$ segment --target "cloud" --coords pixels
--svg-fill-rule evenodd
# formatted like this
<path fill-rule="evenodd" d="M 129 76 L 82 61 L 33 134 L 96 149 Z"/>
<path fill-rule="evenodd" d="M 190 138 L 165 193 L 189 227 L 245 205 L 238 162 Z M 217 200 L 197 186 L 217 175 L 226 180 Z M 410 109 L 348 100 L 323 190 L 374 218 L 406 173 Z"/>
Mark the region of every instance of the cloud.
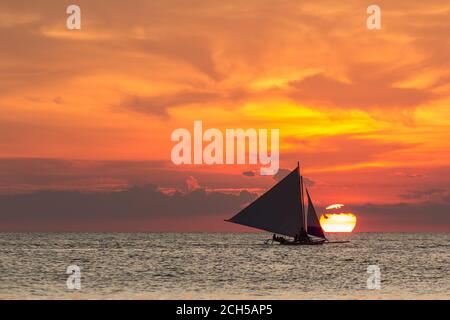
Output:
<path fill-rule="evenodd" d="M 29 194 L 5 195 L 0 196 L 0 231 L 113 231 L 158 230 L 158 221 L 167 220 L 180 225 L 178 230 L 183 230 L 183 224 L 187 221 L 200 221 L 204 220 L 221 222 L 223 216 L 231 215 L 247 204 L 256 199 L 257 195 L 244 190 L 237 194 L 218 192 L 208 192 L 200 188 L 187 193 L 174 192 L 168 193 L 162 192 L 154 184 L 141 187 L 133 187 L 125 190 L 112 192 L 44 191 Z M 348 204 L 345 208 L 358 216 L 357 227 L 359 231 L 428 231 L 433 232 L 450 231 L 450 198 L 445 202 L 424 202 L 413 204 L 402 203 L 384 204 Z M 208 225 L 203 225 L 201 230 L 208 231 Z M 324 208 L 317 206 L 318 212 L 323 212 Z"/>
<path fill-rule="evenodd" d="M 303 179 L 305 186 L 309 187 L 313 187 L 315 185 L 315 181 L 312 180 L 308 178 L 304 177 L 303 178 Z"/>
<path fill-rule="evenodd" d="M 0 158 L 0 194 L 8 194 L 27 193 L 46 190 L 62 191 L 105 192 L 125 190 L 131 186 L 141 186 L 149 184 L 158 185 L 161 190 L 177 190 L 184 193 L 188 192 L 186 183 L 187 178 L 192 188 L 196 186 L 195 181 L 201 181 L 203 184 L 198 183 L 199 187 L 209 190 L 216 190 L 221 191 L 246 189 L 258 192 L 270 186 L 270 177 L 258 179 L 249 179 L 237 172 L 233 173 L 222 171 L 210 170 L 214 168 L 208 165 L 208 170 L 198 170 L 191 168 L 180 167 L 173 165 L 170 161 L 144 160 L 140 161 L 134 160 L 87 160 L 44 158 Z"/>
<path fill-rule="evenodd" d="M 278 182 L 280 181 L 290 173 L 291 173 L 292 170 L 288 169 L 284 169 L 283 168 L 279 169 L 278 173 L 272 176 L 273 179 Z M 303 181 L 305 186 L 310 187 L 314 186 L 315 182 L 312 180 L 303 176 Z"/>
<path fill-rule="evenodd" d="M 257 174 L 253 171 L 245 171 L 241 173 L 243 174 L 241 175 L 248 177 L 253 177 Z"/>
<path fill-rule="evenodd" d="M 425 174 L 416 172 L 412 172 L 396 171 L 398 172 L 394 172 L 393 175 L 396 176 L 412 178 L 424 178 L 429 177 Z"/>
<path fill-rule="evenodd" d="M 186 188 L 187 192 L 191 192 L 201 188 L 197 180 L 193 176 L 189 175 L 186 180 Z"/>
<path fill-rule="evenodd" d="M 152 96 L 141 96 L 135 95 L 127 97 L 120 105 L 121 108 L 127 109 L 135 112 L 158 116 L 162 118 L 168 118 L 168 108 L 173 107 L 198 103 L 203 104 L 219 98 L 218 94 L 211 92 L 182 91 L 177 93 Z"/>
<path fill-rule="evenodd" d="M 151 178 L 159 183 L 182 181 L 181 174 L 171 174 L 163 169 L 168 165 L 166 161 L 121 161 L 81 160 L 46 158 L 1 158 L 0 163 L 0 194 L 8 194 L 30 192 L 46 189 L 61 190 L 108 191 L 127 188 L 131 185 L 148 183 Z M 161 177 L 157 177 L 160 172 Z"/>
<path fill-rule="evenodd" d="M 378 159 L 380 159 L 387 154 L 416 147 L 419 143 L 380 141 L 373 139 L 350 134 L 341 135 L 310 137 L 303 139 L 295 137 L 287 137 L 283 140 L 292 146 L 292 150 L 298 151 L 283 152 L 283 159 L 293 163 L 299 158 L 304 165 L 310 167 L 331 166 L 362 163 Z"/>
<path fill-rule="evenodd" d="M 288 174 L 292 171 L 288 169 L 280 168 L 276 174 L 271 177 L 277 182 L 280 181 L 288 175 Z"/>
<path fill-rule="evenodd" d="M 419 190 L 411 190 L 407 193 L 403 194 L 400 194 L 399 197 L 404 199 L 411 200 L 425 199 L 429 199 L 437 197 L 439 198 L 446 199 L 449 195 L 447 190 L 442 188 L 427 188 L 429 189 Z"/>
<path fill-rule="evenodd" d="M 428 102 L 437 97 L 434 93 L 425 89 L 407 88 L 395 87 L 393 81 L 399 80 L 393 75 L 375 74 L 362 76 L 354 74 L 349 74 L 349 81 L 343 81 L 331 78 L 325 74 L 317 74 L 297 81 L 290 82 L 291 90 L 288 95 L 295 100 L 301 103 L 308 103 L 319 107 L 324 105 L 328 106 L 344 108 L 364 108 L 368 109 L 381 108 L 390 108 L 415 107 Z M 373 67 L 366 71 L 363 66 L 358 66 L 360 74 L 369 73 Z"/>
<path fill-rule="evenodd" d="M 251 97 L 250 92 L 239 88 L 237 89 L 231 89 L 221 93 L 209 91 L 199 91 L 185 90 L 177 92 L 152 96 L 129 95 L 119 104 L 119 108 L 143 114 L 153 115 L 165 119 L 169 116 L 168 109 L 181 106 L 200 105 L 207 105 L 211 103 L 219 102 L 223 104 L 237 103 Z M 232 108 L 236 106 L 231 106 Z"/>
<path fill-rule="evenodd" d="M 439 232 L 450 232 L 450 202 L 443 203 L 433 202 L 421 202 L 423 203 L 409 204 L 405 203 L 383 204 L 350 205 L 346 206 L 350 211 L 356 213 L 358 218 L 358 230 L 367 231 L 375 231 L 394 232 L 399 231 L 412 232 L 416 231 Z"/>
<path fill-rule="evenodd" d="M 1 10 L 3 11 L 0 11 L 0 28 L 4 28 L 7 29 L 19 26 L 28 25 L 32 24 L 40 20 L 42 17 L 39 16 L 35 14 L 27 13 L 16 13 L 5 11 Z"/>
<path fill-rule="evenodd" d="M 192 66 L 192 67 L 216 81 L 223 80 L 224 76 L 217 68 L 216 64 L 213 58 L 212 49 L 208 39 L 191 33 L 187 35 L 173 34 L 157 40 L 152 39 L 144 40 L 137 40 L 135 46 L 144 53 L 160 54 L 163 56 L 185 62 Z"/>
<path fill-rule="evenodd" d="M 104 230 L 104 225 L 110 225 L 122 221 L 140 221 L 147 224 L 149 229 L 161 219 L 187 219 L 202 216 L 211 216 L 223 214 L 231 214 L 237 211 L 244 205 L 255 199 L 256 195 L 246 191 L 242 191 L 237 195 L 219 192 L 207 192 L 203 189 L 197 189 L 185 194 L 177 192 L 170 194 L 161 191 L 155 186 L 150 185 L 142 187 L 133 187 L 124 191 L 86 193 L 74 191 L 41 191 L 30 194 L 4 195 L 0 197 L 0 229 L 5 230 L 5 224 L 10 229 L 32 231 L 45 230 L 49 231 L 72 230 L 74 225 L 80 227 L 78 231 L 89 230 Z M 128 230 L 127 227 L 119 225 L 118 230 Z"/>
<path fill-rule="evenodd" d="M 62 97 L 58 96 L 59 97 L 55 97 L 53 100 L 54 103 L 59 104 L 64 104 L 65 101 L 64 100 Z"/>

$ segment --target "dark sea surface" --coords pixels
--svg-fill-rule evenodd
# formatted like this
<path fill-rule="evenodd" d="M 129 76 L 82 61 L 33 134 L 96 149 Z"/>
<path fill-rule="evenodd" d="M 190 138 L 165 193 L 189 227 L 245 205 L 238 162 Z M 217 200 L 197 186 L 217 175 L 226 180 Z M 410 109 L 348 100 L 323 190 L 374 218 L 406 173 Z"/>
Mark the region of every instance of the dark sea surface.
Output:
<path fill-rule="evenodd" d="M 450 233 L 444 233 L 361 233 L 349 235 L 330 235 L 331 239 L 350 239 L 350 243 L 315 246 L 294 246 L 264 245 L 263 241 L 272 235 L 264 233 L 0 233 L 0 299 L 229 299 L 434 299 L 450 299 Z M 81 270 L 81 290 L 68 290 L 66 268 L 71 265 L 77 265 Z M 380 289 L 369 289 L 367 282 L 375 274 L 367 272 L 370 265 L 378 265 L 380 272 Z"/>

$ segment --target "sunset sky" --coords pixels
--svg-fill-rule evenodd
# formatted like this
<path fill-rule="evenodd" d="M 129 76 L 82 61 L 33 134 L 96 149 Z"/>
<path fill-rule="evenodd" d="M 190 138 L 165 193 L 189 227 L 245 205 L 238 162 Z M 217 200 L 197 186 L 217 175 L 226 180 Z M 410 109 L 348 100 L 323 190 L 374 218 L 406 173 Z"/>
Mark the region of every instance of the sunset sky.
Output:
<path fill-rule="evenodd" d="M 359 217 L 355 231 L 450 231 L 450 1 L 377 1 L 382 13 L 382 30 L 368 30 L 366 25 L 368 1 L 179 1 L 76 1 L 82 11 L 82 30 L 66 30 L 66 7 L 74 1 L 19 1 L 3 0 L 0 6 L 0 230 L 175 231 L 224 231 L 247 230 L 222 221 L 269 187 L 300 162 L 318 213 L 331 203 L 342 203 Z M 178 128 L 192 129 L 194 120 L 202 120 L 204 128 L 280 128 L 280 173 L 275 177 L 259 175 L 259 165 L 174 166 L 170 159 L 172 131 Z M 126 195 L 122 210 L 110 214 L 100 211 L 66 213 L 63 202 L 58 213 L 35 209 L 34 201 L 40 196 L 49 203 L 67 197 L 67 203 L 78 203 L 94 196 L 115 197 L 121 193 Z M 141 207 L 135 201 L 154 199 Z M 21 209 L 15 208 L 14 200 L 25 203 Z"/>

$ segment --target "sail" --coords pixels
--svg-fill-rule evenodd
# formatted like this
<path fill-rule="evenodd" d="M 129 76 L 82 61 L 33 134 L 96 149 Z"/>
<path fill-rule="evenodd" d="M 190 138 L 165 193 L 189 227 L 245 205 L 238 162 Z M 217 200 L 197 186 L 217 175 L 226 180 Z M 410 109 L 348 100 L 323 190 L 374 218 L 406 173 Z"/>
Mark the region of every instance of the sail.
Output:
<path fill-rule="evenodd" d="M 308 234 L 318 237 L 322 238 L 326 238 L 325 237 L 323 230 L 321 226 L 315 210 L 308 191 L 306 188 L 306 191 L 308 199 L 308 203 L 307 222 L 307 230 Z"/>
<path fill-rule="evenodd" d="M 294 237 L 299 231 L 302 224 L 302 214 L 300 201 L 300 180 L 299 169 L 298 167 L 272 188 L 236 215 L 227 221 L 264 230 L 283 235 Z"/>

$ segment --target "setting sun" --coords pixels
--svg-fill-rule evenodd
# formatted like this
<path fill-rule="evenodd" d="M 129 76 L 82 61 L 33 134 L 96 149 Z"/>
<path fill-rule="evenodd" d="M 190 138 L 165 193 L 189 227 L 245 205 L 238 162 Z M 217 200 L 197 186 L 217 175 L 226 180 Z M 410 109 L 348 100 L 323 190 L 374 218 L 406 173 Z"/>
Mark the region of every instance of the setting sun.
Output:
<path fill-rule="evenodd" d="M 339 213 L 335 214 L 325 214 L 320 217 L 320 223 L 325 232 L 352 232 L 356 224 L 357 219 L 355 215 L 351 213 Z"/>

